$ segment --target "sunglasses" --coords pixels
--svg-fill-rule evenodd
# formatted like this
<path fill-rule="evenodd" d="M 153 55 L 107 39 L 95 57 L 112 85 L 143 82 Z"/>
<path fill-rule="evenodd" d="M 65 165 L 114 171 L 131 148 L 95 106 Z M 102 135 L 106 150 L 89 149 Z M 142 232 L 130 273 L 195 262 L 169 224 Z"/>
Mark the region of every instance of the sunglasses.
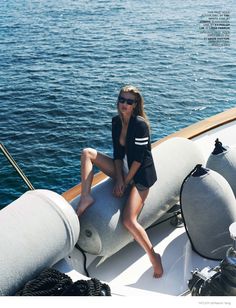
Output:
<path fill-rule="evenodd" d="M 129 105 L 133 105 L 136 101 L 135 99 L 127 99 L 121 96 L 118 98 L 118 103 L 124 104 L 125 102 Z"/>

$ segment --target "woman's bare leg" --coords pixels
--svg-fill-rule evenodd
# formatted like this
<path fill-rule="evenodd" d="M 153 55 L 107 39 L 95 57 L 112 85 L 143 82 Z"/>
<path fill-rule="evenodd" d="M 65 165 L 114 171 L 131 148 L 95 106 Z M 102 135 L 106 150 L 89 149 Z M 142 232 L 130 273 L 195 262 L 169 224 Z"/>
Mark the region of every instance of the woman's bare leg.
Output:
<path fill-rule="evenodd" d="M 137 219 L 140 212 L 143 206 L 145 200 L 148 194 L 149 190 L 142 191 L 138 191 L 136 187 L 133 186 L 130 193 L 130 196 L 125 207 L 123 214 L 123 224 L 133 236 L 134 238 L 147 253 L 152 264 L 154 271 L 153 277 L 160 278 L 163 274 L 163 269 L 160 255 L 155 252 L 146 232 L 144 228 L 138 223 Z"/>
<path fill-rule="evenodd" d="M 82 188 L 80 200 L 77 211 L 77 215 L 80 216 L 89 206 L 93 204 L 94 200 L 91 194 L 91 187 L 94 174 L 93 171 L 93 165 L 95 165 L 103 172 L 108 176 L 113 177 L 115 176 L 115 168 L 113 160 L 108 156 L 104 154 L 98 152 L 94 149 L 90 148 L 87 148 L 82 151 L 81 160 L 81 184 Z"/>

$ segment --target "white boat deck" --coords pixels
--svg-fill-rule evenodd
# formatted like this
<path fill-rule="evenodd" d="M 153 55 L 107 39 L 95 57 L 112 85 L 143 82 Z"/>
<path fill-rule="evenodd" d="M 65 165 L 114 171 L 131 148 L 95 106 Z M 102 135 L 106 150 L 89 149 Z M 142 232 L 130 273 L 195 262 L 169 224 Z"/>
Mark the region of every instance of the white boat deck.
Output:
<path fill-rule="evenodd" d="M 155 248 L 155 251 L 161 254 L 164 271 L 164 276 L 160 279 L 154 279 L 151 266 L 148 257 L 140 247 L 134 241 L 112 256 L 106 259 L 99 257 L 87 255 L 87 269 L 91 278 L 95 277 L 109 284 L 113 295 L 159 295 L 170 295 L 174 296 L 181 295 L 188 290 L 187 283 L 189 278 L 191 278 L 191 271 L 197 268 L 202 269 L 207 266 L 213 267 L 219 264 L 219 262 L 203 258 L 193 251 L 185 231 L 185 227 L 176 228 L 170 224 L 169 220 L 148 230 L 149 237 Z M 225 125 L 224 129 L 218 128 L 194 139 L 201 148 L 207 160 L 207 158 L 214 148 L 215 139 L 218 138 L 225 145 L 236 145 L 236 122 Z M 58 264 L 59 269 L 69 274 L 73 280 L 86 279 L 80 273 L 84 275 L 83 264 L 83 256 L 79 250 L 75 249 L 65 261 Z"/>
<path fill-rule="evenodd" d="M 118 292 L 120 286 L 125 286 L 138 289 L 141 295 L 147 292 L 156 292 L 151 295 L 180 295 L 186 292 L 188 288 L 187 283 L 188 279 L 191 278 L 191 270 L 198 268 L 202 269 L 207 266 L 216 266 L 218 262 L 202 258 L 199 255 L 192 251 L 190 243 L 185 232 L 184 227 L 178 228 L 174 227 L 167 221 L 148 230 L 149 237 L 154 246 L 156 251 L 162 255 L 162 261 L 164 269 L 164 276 L 160 279 L 153 279 L 153 271 L 148 257 L 135 241 L 131 243 L 109 258 L 103 261 L 101 257 L 92 258 L 88 259 L 88 265 L 87 269 L 89 273 L 90 277 L 95 277 L 107 283 L 116 289 L 111 288 L 113 292 Z M 75 268 L 79 265 L 78 271 L 82 273 L 81 264 L 77 264 L 76 260 L 81 262 L 83 256 L 78 250 L 74 250 L 70 258 L 67 259 L 68 263 Z M 132 295 L 133 291 L 131 289 L 119 290 L 119 295 Z M 74 272 L 72 278 L 79 279 Z"/>

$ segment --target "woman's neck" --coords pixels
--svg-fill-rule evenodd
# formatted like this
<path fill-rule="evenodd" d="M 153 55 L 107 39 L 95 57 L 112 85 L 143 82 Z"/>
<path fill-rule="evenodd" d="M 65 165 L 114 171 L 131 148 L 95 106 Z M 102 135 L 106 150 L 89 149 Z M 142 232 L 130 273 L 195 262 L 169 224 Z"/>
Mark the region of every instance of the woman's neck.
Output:
<path fill-rule="evenodd" d="M 132 116 L 126 116 L 122 115 L 122 121 L 124 125 L 128 125 L 129 121 L 131 117 Z"/>

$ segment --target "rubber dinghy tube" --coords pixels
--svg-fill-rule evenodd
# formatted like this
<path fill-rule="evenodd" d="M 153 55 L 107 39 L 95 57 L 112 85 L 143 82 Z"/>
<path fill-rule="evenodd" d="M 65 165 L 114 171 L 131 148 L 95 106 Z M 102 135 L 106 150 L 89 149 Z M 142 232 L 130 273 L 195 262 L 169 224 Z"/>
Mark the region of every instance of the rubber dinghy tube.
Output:
<path fill-rule="evenodd" d="M 73 249 L 78 239 L 80 228 L 78 217 L 67 201 L 63 197 L 52 191 L 39 189 L 26 192 L 22 196 L 0 211 L 0 224 L 1 228 L 0 245 L 0 295 L 13 295 L 25 285 L 25 283 L 34 278 L 44 269 L 52 266 L 60 260 L 66 257 Z"/>
<path fill-rule="evenodd" d="M 235 221 L 236 221 L 236 201 L 232 190 L 229 184 L 222 175 L 212 170 L 203 167 L 199 163 L 183 182 L 180 194 L 180 203 L 183 219 L 187 234 L 194 250 L 203 257 L 215 260 L 221 260 L 225 257 L 225 253 L 232 243 L 228 230 L 229 225 Z"/>
<path fill-rule="evenodd" d="M 152 153 L 158 178 L 154 185 L 150 189 L 149 193 L 139 217 L 139 222 L 145 229 L 154 223 L 179 201 L 179 197 L 181 185 L 184 179 L 194 167 L 198 163 L 204 163 L 204 158 L 198 146 L 192 141 L 185 138 L 177 137 L 167 140 L 152 149 Z M 108 178 L 92 188 L 92 194 L 96 202 L 90 207 L 85 212 L 80 218 L 80 232 L 78 244 L 83 250 L 92 254 L 107 257 L 112 255 L 121 249 L 133 240 L 133 238 L 123 225 L 122 220 L 122 212 L 128 197 L 128 191 L 123 198 L 115 198 L 112 194 L 114 183 L 112 179 Z M 77 206 L 79 197 L 72 201 L 72 206 Z"/>

